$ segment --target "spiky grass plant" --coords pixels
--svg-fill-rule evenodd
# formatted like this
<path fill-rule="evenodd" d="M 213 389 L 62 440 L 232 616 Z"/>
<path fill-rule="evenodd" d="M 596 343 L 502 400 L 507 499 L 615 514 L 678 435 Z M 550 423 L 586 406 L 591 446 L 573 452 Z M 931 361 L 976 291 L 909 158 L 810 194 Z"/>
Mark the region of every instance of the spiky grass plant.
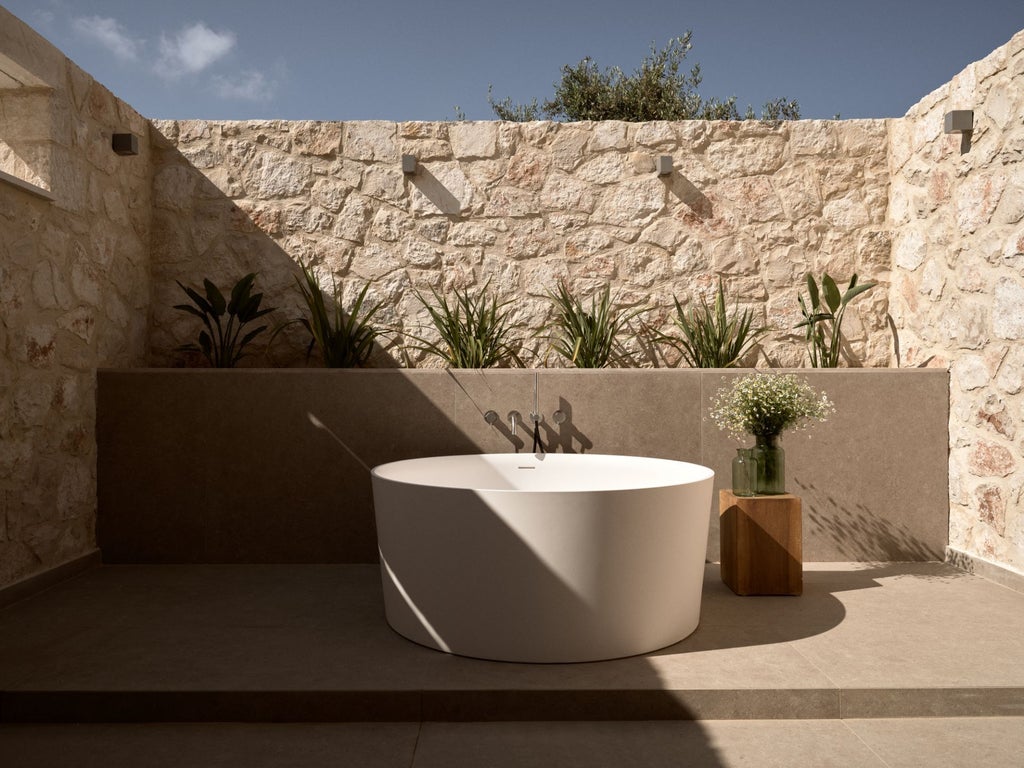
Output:
<path fill-rule="evenodd" d="M 335 298 L 332 302 L 326 297 L 315 272 L 310 265 L 301 264 L 302 277 L 296 276 L 296 282 L 307 307 L 308 316 L 297 320 L 311 336 L 307 352 L 307 360 L 314 348 L 319 349 L 326 368 L 346 368 L 363 366 L 372 354 L 374 343 L 382 333 L 370 323 L 383 305 L 383 301 L 363 310 L 370 283 L 364 285 L 351 309 L 346 314 L 340 300 L 337 284 L 332 275 L 332 287 Z"/>
<path fill-rule="evenodd" d="M 523 366 L 517 352 L 520 341 L 515 334 L 518 325 L 511 320 L 512 299 L 501 303 L 495 295 L 487 296 L 489 281 L 475 295 L 470 293 L 468 288 L 461 290 L 455 289 L 452 300 L 432 289 L 433 305 L 418 291 L 414 292 L 428 312 L 433 326 L 440 338 L 435 341 L 420 336 L 409 334 L 414 343 L 407 346 L 441 358 L 450 368 L 487 368 L 507 365 L 511 362 Z"/>
<path fill-rule="evenodd" d="M 193 303 L 174 305 L 175 309 L 186 312 L 200 318 L 205 328 L 199 332 L 198 343 L 183 344 L 179 349 L 186 351 L 199 351 L 212 367 L 232 369 L 244 355 L 245 347 L 266 329 L 268 325 L 262 325 L 242 335 L 247 324 L 273 311 L 273 307 L 260 309 L 263 293 L 252 293 L 256 273 L 249 273 L 242 278 L 233 286 L 229 301 L 212 281 L 204 279 L 204 295 L 178 281 L 178 285 Z"/>
<path fill-rule="evenodd" d="M 713 306 L 709 306 L 702 295 L 698 306 L 693 306 L 688 310 L 683 308 L 678 299 L 673 295 L 676 312 L 674 322 L 682 337 L 674 337 L 662 334 L 659 338 L 677 349 L 682 355 L 687 364 L 695 368 L 723 368 L 736 367 L 768 329 L 764 327 L 753 328 L 754 315 L 749 308 L 739 312 L 738 305 L 734 305 L 732 313 L 727 312 L 723 284 L 720 278 Z"/>
<path fill-rule="evenodd" d="M 816 368 L 837 368 L 842 342 L 841 327 L 843 318 L 849 303 L 857 296 L 875 286 L 877 283 L 857 283 L 858 276 L 854 273 L 845 292 L 841 293 L 835 281 L 826 273 L 822 276 L 820 292 L 814 277 L 808 272 L 806 280 L 810 304 L 810 310 L 801 295 L 797 296 L 799 304 L 804 319 L 795 328 L 805 327 L 806 331 L 806 339 L 811 365 Z M 824 304 L 820 301 L 824 293 Z"/>
<path fill-rule="evenodd" d="M 582 301 L 571 292 L 564 282 L 559 282 L 557 289 L 547 294 L 556 311 L 556 319 L 541 331 L 547 331 L 551 348 L 576 368 L 606 368 L 622 359 L 621 346 L 619 338 L 629 321 L 645 310 L 641 308 L 618 314 L 613 310 L 609 285 L 591 297 L 589 310 L 585 308 Z"/>
<path fill-rule="evenodd" d="M 745 435 L 751 434 L 757 437 L 777 436 L 787 429 L 801 430 L 814 421 L 825 421 L 835 410 L 834 405 L 823 392 L 819 393 L 807 382 L 793 374 L 756 373 L 735 379 L 731 384 L 718 390 L 712 399 L 711 417 L 720 428 L 727 431 L 735 438 L 742 440 Z"/>

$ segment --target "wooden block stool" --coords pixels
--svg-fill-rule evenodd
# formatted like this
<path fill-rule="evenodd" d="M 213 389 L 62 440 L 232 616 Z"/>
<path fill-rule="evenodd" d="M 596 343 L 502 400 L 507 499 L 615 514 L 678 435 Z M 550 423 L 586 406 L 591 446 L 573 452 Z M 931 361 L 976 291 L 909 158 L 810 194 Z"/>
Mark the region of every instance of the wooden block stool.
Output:
<path fill-rule="evenodd" d="M 738 595 L 802 595 L 802 522 L 800 497 L 788 494 L 767 496 L 737 497 L 729 490 L 720 490 L 721 579 Z"/>

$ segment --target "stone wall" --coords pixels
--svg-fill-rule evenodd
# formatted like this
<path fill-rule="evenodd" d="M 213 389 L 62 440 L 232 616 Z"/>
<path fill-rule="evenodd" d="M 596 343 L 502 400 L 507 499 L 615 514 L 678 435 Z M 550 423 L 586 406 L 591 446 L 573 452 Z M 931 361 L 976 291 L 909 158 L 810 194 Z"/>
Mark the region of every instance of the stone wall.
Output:
<path fill-rule="evenodd" d="M 0 90 L 0 139 L 11 138 L 4 151 L 19 154 L 26 168 L 6 167 L 49 192 L 53 202 L 0 180 L 0 503 L 0 587 L 95 551 L 96 474 L 95 421 L 95 372 L 97 367 L 139 365 L 145 361 L 149 291 L 148 267 L 151 178 L 146 120 L 122 103 L 20 21 L 0 7 L 0 52 L 43 84 Z M 111 133 L 130 131 L 141 137 L 141 153 L 135 157 L 119 157 L 111 150 Z"/>
<path fill-rule="evenodd" d="M 293 279 L 298 259 L 318 265 L 327 288 L 334 276 L 349 299 L 369 280 L 372 298 L 387 302 L 383 323 L 396 331 L 422 332 L 427 318 L 413 290 L 491 287 L 501 298 L 516 299 L 515 313 L 528 333 L 540 330 L 552 313 L 545 295 L 563 279 L 584 298 L 608 283 L 619 306 L 651 308 L 643 317 L 651 325 L 668 330 L 674 295 L 685 305 L 697 294 L 709 295 L 722 275 L 727 292 L 771 327 L 760 363 L 798 367 L 806 358 L 802 335 L 792 330 L 800 318 L 797 299 L 806 271 L 887 281 L 891 247 L 886 218 L 888 188 L 887 121 L 604 123 L 239 122 L 157 121 L 155 127 L 154 297 L 151 363 L 181 364 L 177 348 L 196 334 L 196 322 L 171 307 L 183 299 L 175 280 L 198 285 L 207 276 L 223 288 L 253 269 L 281 319 L 300 314 Z M 855 365 L 886 365 L 893 345 L 886 323 L 887 290 L 868 293 L 851 308 L 846 328 Z M 295 337 L 272 350 L 272 364 L 301 362 Z M 526 365 L 541 365 L 547 344 L 529 341 Z M 669 177 L 656 174 L 657 156 L 672 155 L 675 168 Z M 404 153 L 418 158 L 418 172 L 405 176 L 399 161 Z M 639 365 L 666 364 L 646 350 L 635 350 Z M 423 362 L 414 354 L 409 360 L 392 352 L 404 365 Z"/>
<path fill-rule="evenodd" d="M 1024 572 L 1024 298 L 1024 31 L 990 56 L 970 66 L 951 81 L 928 96 L 892 125 L 890 219 L 895 233 L 890 303 L 903 346 L 904 364 L 951 367 L 950 546 Z M 943 134 L 944 113 L 962 109 L 974 110 L 974 129 L 969 139 Z"/>

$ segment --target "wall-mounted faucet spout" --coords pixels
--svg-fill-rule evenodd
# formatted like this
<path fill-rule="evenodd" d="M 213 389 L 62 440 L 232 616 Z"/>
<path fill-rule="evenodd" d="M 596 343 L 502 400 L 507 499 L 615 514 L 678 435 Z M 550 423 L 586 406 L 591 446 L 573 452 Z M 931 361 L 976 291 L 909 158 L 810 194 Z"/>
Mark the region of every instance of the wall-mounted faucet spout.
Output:
<path fill-rule="evenodd" d="M 532 453 L 545 453 L 546 451 L 540 436 L 540 428 L 541 416 L 539 408 L 539 372 L 535 372 L 534 381 L 534 399 L 533 410 L 530 415 L 533 422 L 533 442 Z"/>
<path fill-rule="evenodd" d="M 539 372 L 535 372 L 534 378 L 533 401 L 533 409 L 530 415 L 531 420 L 535 425 L 539 423 L 541 419 L 539 408 Z"/>
<path fill-rule="evenodd" d="M 514 410 L 508 413 L 511 434 L 514 438 L 516 435 L 518 424 L 523 420 L 520 412 Z"/>

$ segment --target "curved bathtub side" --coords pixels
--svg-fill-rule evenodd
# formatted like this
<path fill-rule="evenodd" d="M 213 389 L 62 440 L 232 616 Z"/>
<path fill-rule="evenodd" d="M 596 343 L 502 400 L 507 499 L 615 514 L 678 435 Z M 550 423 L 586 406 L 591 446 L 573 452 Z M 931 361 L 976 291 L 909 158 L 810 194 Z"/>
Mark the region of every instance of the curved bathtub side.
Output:
<path fill-rule="evenodd" d="M 375 477 L 373 482 L 387 621 L 397 632 L 416 642 L 453 653 L 491 659 L 538 662 L 590 661 L 644 653 L 676 642 L 695 630 L 699 617 L 712 481 L 631 491 L 518 493 L 412 486 Z"/>

